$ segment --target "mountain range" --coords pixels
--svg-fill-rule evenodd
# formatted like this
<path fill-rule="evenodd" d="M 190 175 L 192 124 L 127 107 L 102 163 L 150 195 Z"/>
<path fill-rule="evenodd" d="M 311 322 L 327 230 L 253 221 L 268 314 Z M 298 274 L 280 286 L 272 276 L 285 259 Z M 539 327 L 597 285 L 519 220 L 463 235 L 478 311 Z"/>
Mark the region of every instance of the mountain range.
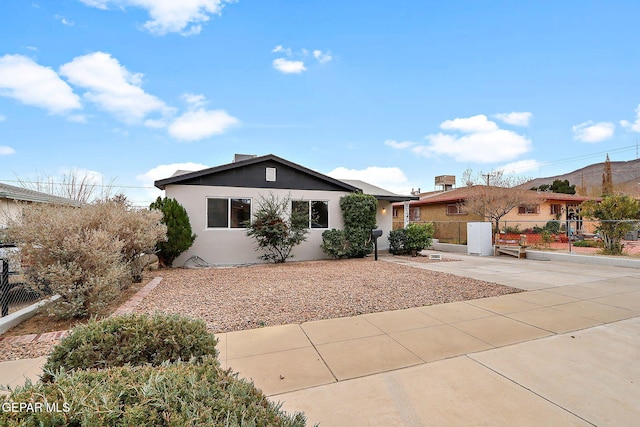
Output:
<path fill-rule="evenodd" d="M 536 178 L 521 185 L 518 187 L 527 188 L 537 187 L 544 184 L 552 184 L 554 180 L 568 180 L 570 184 L 575 185 L 579 195 L 597 196 L 601 195 L 602 181 L 602 177 L 605 163 L 601 162 L 587 166 L 565 174 L 541 178 Z M 626 161 L 612 161 L 610 162 L 615 192 L 637 197 L 640 196 L 640 159 Z"/>

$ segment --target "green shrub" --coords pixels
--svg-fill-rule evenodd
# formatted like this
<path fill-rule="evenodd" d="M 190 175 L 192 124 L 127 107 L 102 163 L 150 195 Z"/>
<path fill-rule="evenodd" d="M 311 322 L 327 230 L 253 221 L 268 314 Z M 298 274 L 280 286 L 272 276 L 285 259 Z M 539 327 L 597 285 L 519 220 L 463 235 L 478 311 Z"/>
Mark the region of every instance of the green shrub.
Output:
<path fill-rule="evenodd" d="M 217 339 L 207 331 L 204 321 L 190 319 L 176 315 L 133 315 L 117 316 L 98 321 L 93 321 L 77 327 L 54 348 L 45 365 L 44 370 L 54 373 L 63 368 L 67 371 L 94 368 L 100 369 L 119 366 L 148 364 L 157 366 L 166 361 L 187 360 L 194 358 L 198 360 L 207 355 L 217 355 L 216 345 Z M 52 375 L 44 374 L 43 381 L 52 381 Z"/>
<path fill-rule="evenodd" d="M 388 241 L 389 239 L 389 252 L 395 255 L 405 254 L 407 253 L 406 244 L 407 240 L 406 229 L 398 229 L 396 230 L 392 230 L 389 234 Z"/>
<path fill-rule="evenodd" d="M 255 239 L 258 245 L 257 249 L 265 252 L 259 258 L 269 262 L 278 263 L 284 263 L 289 258 L 293 257 L 292 252 L 293 248 L 306 240 L 309 224 L 309 213 L 303 209 L 289 209 L 292 204 L 289 197 L 281 200 L 271 193 L 268 197 L 261 198 L 253 220 L 247 226 L 246 235 Z"/>
<path fill-rule="evenodd" d="M 167 228 L 167 237 L 166 241 L 161 241 L 156 244 L 156 251 L 160 265 L 165 266 L 172 266 L 173 261 L 181 254 L 191 247 L 197 236 L 193 233 L 188 215 L 184 207 L 174 199 L 165 197 L 164 199 L 158 197 L 157 200 L 150 205 L 150 210 L 159 210 L 163 214 L 162 222 Z"/>
<path fill-rule="evenodd" d="M 579 240 L 572 243 L 572 245 L 576 247 L 584 247 L 597 248 L 601 248 L 604 246 L 602 241 L 584 240 Z"/>
<path fill-rule="evenodd" d="M 222 370 L 214 356 L 207 356 L 198 364 L 179 362 L 172 364 L 166 363 L 158 367 L 146 366 L 129 366 L 100 370 L 65 372 L 58 374 L 52 383 L 35 383 L 16 388 L 10 395 L 0 397 L 0 404 L 21 403 L 57 404 L 58 411 L 0 411 L 0 425 L 5 426 L 194 426 L 304 426 L 306 422 L 304 415 L 299 413 L 288 415 L 280 409 L 280 405 L 269 401 L 262 392 L 254 387 L 252 383 L 240 379 L 229 370 Z"/>
<path fill-rule="evenodd" d="M 434 227 L 432 223 L 411 223 L 406 228 L 406 238 L 405 249 L 410 252 L 415 251 L 420 251 L 430 246 L 432 237 L 434 233 Z"/>
<path fill-rule="evenodd" d="M 348 255 L 349 251 L 348 241 L 343 230 L 331 229 L 332 230 L 327 230 L 322 233 L 322 238 L 323 242 L 321 246 L 324 253 L 335 259 L 343 258 Z"/>
<path fill-rule="evenodd" d="M 552 234 L 559 234 L 561 225 L 560 221 L 549 221 L 544 225 L 544 230 L 545 230 Z"/>
<path fill-rule="evenodd" d="M 348 257 L 363 257 L 372 252 L 373 248 L 373 241 L 371 237 L 371 230 L 376 229 L 376 218 L 378 202 L 374 196 L 360 193 L 352 193 L 340 198 L 340 205 L 343 219 L 345 235 L 348 243 Z"/>

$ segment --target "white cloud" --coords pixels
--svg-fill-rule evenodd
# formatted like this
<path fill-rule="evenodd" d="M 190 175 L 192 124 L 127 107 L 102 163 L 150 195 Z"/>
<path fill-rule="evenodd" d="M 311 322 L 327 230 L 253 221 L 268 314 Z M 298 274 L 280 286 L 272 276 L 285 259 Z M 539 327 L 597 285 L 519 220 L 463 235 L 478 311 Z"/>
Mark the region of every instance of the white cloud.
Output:
<path fill-rule="evenodd" d="M 440 128 L 444 130 L 460 131 L 466 133 L 475 133 L 492 132 L 499 129 L 496 123 L 487 119 L 487 115 L 482 114 L 466 118 L 458 118 L 451 120 L 447 120 L 441 123 Z"/>
<path fill-rule="evenodd" d="M 530 121 L 532 117 L 532 112 L 512 112 L 510 113 L 503 113 L 495 114 L 494 117 L 508 124 L 525 127 L 528 126 Z"/>
<path fill-rule="evenodd" d="M 533 159 L 529 159 L 525 160 L 518 161 L 504 165 L 494 169 L 503 171 L 506 175 L 517 174 L 522 174 L 522 173 L 539 169 L 543 164 Z"/>
<path fill-rule="evenodd" d="M 425 138 L 429 144 L 420 144 L 408 141 L 402 142 L 387 140 L 385 144 L 398 149 L 409 149 L 415 154 L 426 157 L 433 157 L 441 155 L 448 156 L 459 162 L 469 162 L 492 163 L 512 160 L 531 150 L 531 141 L 524 136 L 512 131 L 499 128 L 495 122 L 488 120 L 486 116 L 481 114 L 467 118 L 458 118 L 442 122 L 440 128 L 451 133 L 440 133 L 428 135 Z"/>
<path fill-rule="evenodd" d="M 5 155 L 9 155 L 15 153 L 15 150 L 12 148 L 8 146 L 0 146 L 0 156 Z"/>
<path fill-rule="evenodd" d="M 289 74 L 293 73 L 297 74 L 307 70 L 303 61 L 288 60 L 285 58 L 278 58 L 273 61 L 273 67 L 282 73 Z"/>
<path fill-rule="evenodd" d="M 389 146 L 395 149 L 406 149 L 414 146 L 418 144 L 417 143 L 409 141 L 404 141 L 400 142 L 393 140 L 387 140 L 383 143 L 385 143 L 385 145 Z"/>
<path fill-rule="evenodd" d="M 124 9 L 129 6 L 143 9 L 147 11 L 151 19 L 144 23 L 143 27 L 152 34 L 159 35 L 164 35 L 168 33 L 179 33 L 186 36 L 201 33 L 201 24 L 207 22 L 213 14 L 220 15 L 225 3 L 230 2 L 226 0 L 104 0 L 80 0 L 87 5 L 105 10 L 112 6 Z"/>
<path fill-rule="evenodd" d="M 60 73 L 68 79 L 72 84 L 86 89 L 84 97 L 124 121 L 129 123 L 142 121 L 148 114 L 156 112 L 164 114 L 169 114 L 173 111 L 161 100 L 154 96 L 147 93 L 140 87 L 143 75 L 139 73 L 131 73 L 114 58 L 110 54 L 102 52 L 95 52 L 82 56 L 76 57 L 70 62 L 60 67 Z"/>
<path fill-rule="evenodd" d="M 175 138 L 187 141 L 193 141 L 224 133 L 229 128 L 240 123 L 238 119 L 230 115 L 225 110 L 209 110 L 199 109 L 186 112 L 173 121 L 168 129 L 169 134 Z"/>
<path fill-rule="evenodd" d="M 136 179 L 145 187 L 150 187 L 137 197 L 132 197 L 133 201 L 138 202 L 135 204 L 148 204 L 153 201 L 158 197 L 162 197 L 163 195 L 162 191 L 153 187 L 155 181 L 171 177 L 177 170 L 190 171 L 195 171 L 208 168 L 208 166 L 199 163 L 188 162 L 184 163 L 176 163 L 159 165 L 142 174 L 136 176 Z"/>
<path fill-rule="evenodd" d="M 188 104 L 190 108 L 197 108 L 202 107 L 206 104 L 206 100 L 205 96 L 201 94 L 186 93 L 182 95 L 182 99 Z"/>
<path fill-rule="evenodd" d="M 320 63 L 324 63 L 328 62 L 332 60 L 332 57 L 330 53 L 324 53 L 320 50 L 314 50 L 313 53 L 314 58 L 316 58 Z"/>
<path fill-rule="evenodd" d="M 86 123 L 87 121 L 87 116 L 82 114 L 74 114 L 69 116 L 68 115 L 67 119 L 72 122 L 79 123 Z"/>
<path fill-rule="evenodd" d="M 292 54 L 292 50 L 289 48 L 285 48 L 281 45 L 277 45 L 273 50 L 272 48 L 272 53 L 283 53 L 288 56 L 291 56 Z"/>
<path fill-rule="evenodd" d="M 0 114 L 0 122 L 4 122 L 6 119 L 6 117 L 5 116 Z"/>
<path fill-rule="evenodd" d="M 401 194 L 409 194 L 411 190 L 411 186 L 404 172 L 399 167 L 383 167 L 371 166 L 364 169 L 348 169 L 344 167 L 338 167 L 327 173 L 328 176 L 338 179 L 345 179 L 360 180 L 387 190 Z"/>
<path fill-rule="evenodd" d="M 632 131 L 636 132 L 640 132 L 640 105 L 638 105 L 635 110 L 636 114 L 636 117 L 635 122 L 630 122 L 626 120 L 621 120 L 620 123 L 622 126 Z"/>
<path fill-rule="evenodd" d="M 595 143 L 603 141 L 610 138 L 614 135 L 615 125 L 609 122 L 601 122 L 595 123 L 592 121 L 588 121 L 572 127 L 574 134 L 574 139 L 589 143 Z"/>
<path fill-rule="evenodd" d="M 74 22 L 72 21 L 67 20 L 66 18 L 60 15 L 56 15 L 53 17 L 64 25 L 69 26 L 74 26 Z"/>
<path fill-rule="evenodd" d="M 20 55 L 5 55 L 0 58 L 0 95 L 15 99 L 25 104 L 42 108 L 47 110 L 51 113 L 59 114 L 82 108 L 80 98 L 75 94 L 70 86 L 61 79 L 51 68 L 42 66 L 27 57 Z"/>

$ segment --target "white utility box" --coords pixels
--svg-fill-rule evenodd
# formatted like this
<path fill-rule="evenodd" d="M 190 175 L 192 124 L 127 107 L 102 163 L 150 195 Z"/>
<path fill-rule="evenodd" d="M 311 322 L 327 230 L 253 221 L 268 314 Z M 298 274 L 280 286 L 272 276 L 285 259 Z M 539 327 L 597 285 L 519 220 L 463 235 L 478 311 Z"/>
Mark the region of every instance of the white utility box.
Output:
<path fill-rule="evenodd" d="M 493 256 L 492 233 L 492 224 L 489 222 L 469 222 L 467 225 L 467 253 L 471 255 L 486 256 Z"/>

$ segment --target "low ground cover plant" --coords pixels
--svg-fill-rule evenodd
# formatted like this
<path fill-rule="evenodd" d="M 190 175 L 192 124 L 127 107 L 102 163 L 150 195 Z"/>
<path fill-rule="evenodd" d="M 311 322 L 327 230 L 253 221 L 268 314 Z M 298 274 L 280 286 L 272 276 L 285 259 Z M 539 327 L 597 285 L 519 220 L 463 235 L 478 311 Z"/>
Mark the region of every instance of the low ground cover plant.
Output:
<path fill-rule="evenodd" d="M 0 425 L 10 426 L 138 426 L 305 426 L 305 416 L 299 413 L 289 415 L 282 411 L 279 405 L 268 400 L 261 391 L 229 370 L 222 370 L 214 356 L 205 356 L 199 364 L 185 362 L 165 363 L 160 366 L 128 366 L 99 370 L 64 372 L 57 374 L 54 382 L 27 384 L 14 390 L 10 395 L 0 397 L 0 404 L 30 403 L 32 408 L 50 408 L 54 410 L 0 411 Z"/>
<path fill-rule="evenodd" d="M 203 321 L 175 315 L 158 314 L 152 315 L 131 315 L 117 316 L 98 321 L 91 321 L 84 325 L 78 326 L 54 348 L 45 365 L 43 381 L 52 381 L 55 374 L 61 370 L 70 371 L 81 369 L 99 369 L 131 365 L 147 365 L 157 366 L 167 361 L 172 362 L 179 360 L 197 362 L 207 355 L 216 356 L 218 353 L 216 348 L 217 340 L 214 335 L 208 332 Z"/>

